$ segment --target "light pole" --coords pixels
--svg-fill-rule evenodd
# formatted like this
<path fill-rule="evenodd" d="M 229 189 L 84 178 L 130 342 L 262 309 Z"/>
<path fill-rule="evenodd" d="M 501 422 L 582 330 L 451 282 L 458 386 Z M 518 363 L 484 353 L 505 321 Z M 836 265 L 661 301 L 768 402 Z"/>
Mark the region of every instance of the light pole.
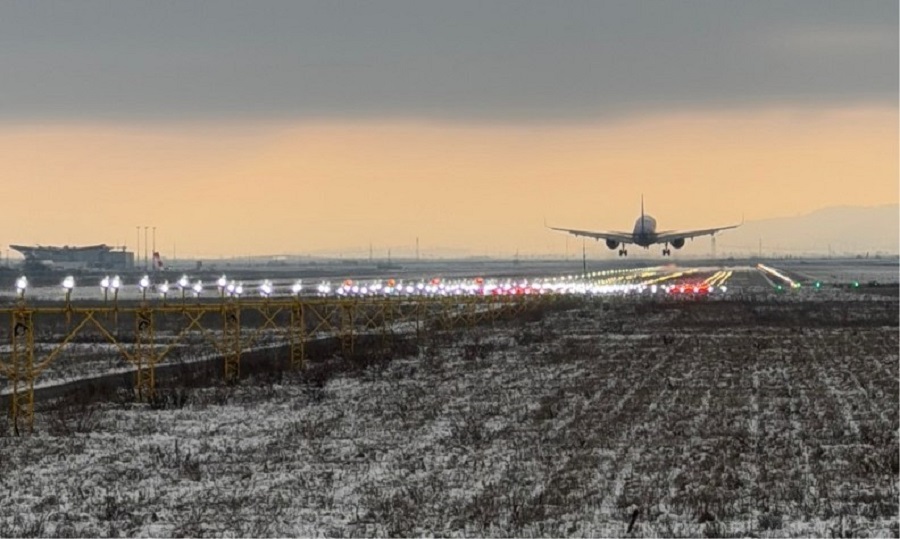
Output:
<path fill-rule="evenodd" d="M 198 279 L 194 284 L 192 287 L 192 289 L 199 303 L 200 296 L 202 292 L 203 288 L 202 281 Z"/>
<path fill-rule="evenodd" d="M 142 294 L 142 302 L 146 302 L 146 292 L 150 285 L 150 280 L 148 275 L 144 275 L 139 282 L 139 287 Z"/>
<path fill-rule="evenodd" d="M 165 280 L 162 284 L 158 285 L 158 290 L 162 297 L 163 303 L 164 304 L 165 304 L 168 291 L 169 291 L 169 284 L 168 280 Z"/>
<path fill-rule="evenodd" d="M 100 286 L 103 291 L 104 295 L 104 307 L 107 302 L 108 298 L 108 291 L 110 287 L 110 277 L 107 275 L 102 278 L 100 282 Z"/>
<path fill-rule="evenodd" d="M 137 241 L 135 250 L 134 255 L 135 263 L 135 267 L 139 267 L 140 261 L 140 226 L 136 226 L 136 233 Z"/>
<path fill-rule="evenodd" d="M 28 282 L 27 277 L 23 276 L 19 276 L 16 280 L 15 284 L 17 293 L 17 298 L 20 304 L 24 303 L 25 293 L 28 286 Z"/>
<path fill-rule="evenodd" d="M 265 279 L 259 287 L 259 294 L 265 299 L 266 304 L 273 291 L 273 286 L 271 280 Z"/>
<path fill-rule="evenodd" d="M 144 268 L 146 272 L 148 265 L 148 244 L 147 239 L 149 226 L 144 226 Z"/>
<path fill-rule="evenodd" d="M 73 276 L 69 275 L 64 278 L 62 282 L 62 286 L 65 291 L 65 299 L 67 311 L 70 307 L 70 302 L 71 294 L 75 286 L 75 281 Z"/>
<path fill-rule="evenodd" d="M 181 293 L 182 305 L 185 301 L 185 296 L 186 290 L 189 286 L 189 281 L 187 275 L 182 275 L 180 279 L 179 279 L 177 283 Z"/>
<path fill-rule="evenodd" d="M 217 281 L 217 286 L 219 290 L 220 294 L 220 298 L 224 298 L 225 293 L 228 282 L 226 277 L 227 276 L 223 274 Z"/>

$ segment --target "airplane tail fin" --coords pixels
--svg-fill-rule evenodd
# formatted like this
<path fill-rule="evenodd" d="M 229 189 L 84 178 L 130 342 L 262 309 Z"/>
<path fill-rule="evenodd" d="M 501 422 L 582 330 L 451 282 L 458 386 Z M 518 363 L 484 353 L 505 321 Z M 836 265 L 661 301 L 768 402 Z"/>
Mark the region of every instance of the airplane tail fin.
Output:
<path fill-rule="evenodd" d="M 644 219 L 645 215 L 644 208 L 644 198 L 642 193 L 641 196 L 641 229 L 642 235 L 644 232 Z"/>

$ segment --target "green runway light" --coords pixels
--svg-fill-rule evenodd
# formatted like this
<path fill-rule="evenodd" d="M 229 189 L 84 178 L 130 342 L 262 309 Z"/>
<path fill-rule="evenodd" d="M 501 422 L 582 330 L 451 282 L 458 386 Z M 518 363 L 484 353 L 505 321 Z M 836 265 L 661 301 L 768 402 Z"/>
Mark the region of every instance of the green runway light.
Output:
<path fill-rule="evenodd" d="M 781 291 L 783 290 L 783 286 L 779 284 L 777 285 L 776 286 L 776 290 Z"/>
<path fill-rule="evenodd" d="M 860 284 L 859 281 L 853 281 L 852 285 L 854 289 L 855 288 L 859 288 Z"/>
<path fill-rule="evenodd" d="M 818 289 L 821 288 L 822 283 L 820 282 L 822 281 L 816 281 L 814 286 Z"/>

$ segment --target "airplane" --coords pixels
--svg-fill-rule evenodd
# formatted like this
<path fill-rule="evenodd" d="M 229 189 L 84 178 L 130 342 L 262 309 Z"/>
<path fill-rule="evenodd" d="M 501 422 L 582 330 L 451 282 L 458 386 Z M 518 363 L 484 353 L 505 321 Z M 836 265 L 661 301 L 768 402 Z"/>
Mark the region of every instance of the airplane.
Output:
<path fill-rule="evenodd" d="M 637 219 L 632 233 L 617 231 L 589 231 L 552 227 L 547 228 L 568 233 L 577 236 L 589 237 L 599 241 L 603 239 L 610 250 L 619 248 L 618 256 L 627 256 L 626 244 L 632 244 L 647 248 L 655 244 L 664 244 L 662 256 L 671 256 L 669 245 L 678 250 L 683 247 L 686 239 L 707 235 L 711 236 L 721 231 L 736 228 L 742 225 L 743 221 L 739 224 L 715 228 L 677 231 L 678 230 L 662 231 L 656 231 L 657 222 L 654 218 L 644 213 L 644 203 L 642 194 L 641 199 L 641 216 Z"/>

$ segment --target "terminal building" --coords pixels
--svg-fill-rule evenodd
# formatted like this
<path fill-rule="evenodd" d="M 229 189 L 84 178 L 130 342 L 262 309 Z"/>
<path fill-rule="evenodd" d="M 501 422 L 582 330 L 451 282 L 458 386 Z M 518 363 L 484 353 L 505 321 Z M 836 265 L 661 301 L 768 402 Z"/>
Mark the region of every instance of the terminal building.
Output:
<path fill-rule="evenodd" d="M 92 269 L 126 270 L 134 268 L 134 253 L 123 250 L 116 250 L 112 247 L 104 244 L 80 247 L 76 246 L 33 246 L 9 245 L 12 249 L 22 254 L 25 258 L 25 266 L 57 269 L 75 270 Z"/>

